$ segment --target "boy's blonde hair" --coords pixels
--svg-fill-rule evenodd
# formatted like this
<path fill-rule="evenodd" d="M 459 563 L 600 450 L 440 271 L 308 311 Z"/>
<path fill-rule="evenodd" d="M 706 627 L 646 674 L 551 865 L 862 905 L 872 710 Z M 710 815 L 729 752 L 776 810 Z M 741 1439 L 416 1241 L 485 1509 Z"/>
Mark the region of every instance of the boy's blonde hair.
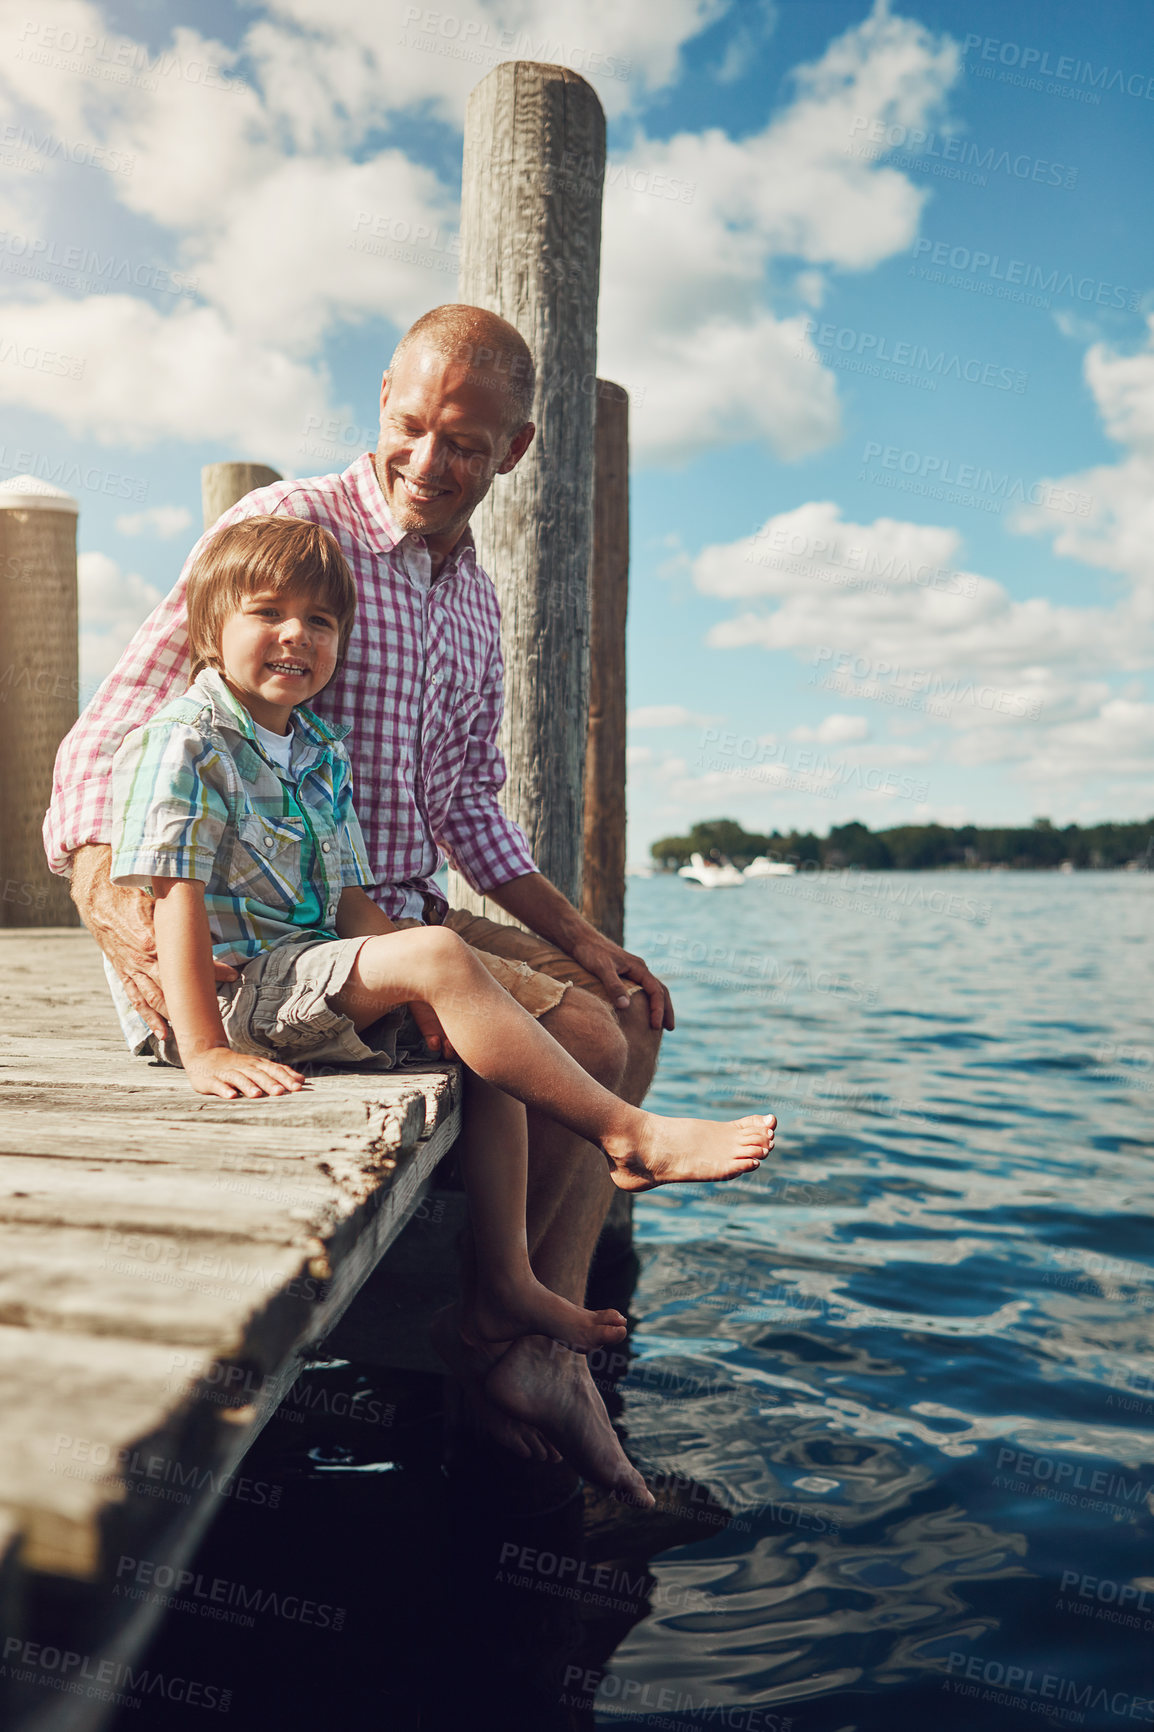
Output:
<path fill-rule="evenodd" d="M 257 516 L 229 525 L 214 534 L 192 563 L 186 589 L 191 679 L 206 667 L 220 667 L 220 638 L 225 621 L 239 610 L 243 597 L 266 591 L 277 594 L 305 588 L 338 620 L 339 656 L 343 656 L 354 622 L 357 597 L 355 580 L 335 538 L 319 524 L 291 517 Z"/>

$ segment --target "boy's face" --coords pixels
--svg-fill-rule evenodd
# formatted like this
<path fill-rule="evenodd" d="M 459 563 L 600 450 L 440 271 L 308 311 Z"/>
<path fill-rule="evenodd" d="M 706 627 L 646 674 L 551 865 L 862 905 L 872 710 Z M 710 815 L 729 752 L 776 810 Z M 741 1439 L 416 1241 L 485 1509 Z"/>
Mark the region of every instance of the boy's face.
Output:
<path fill-rule="evenodd" d="M 226 620 L 221 635 L 220 649 L 225 681 L 256 722 L 273 731 L 286 733 L 293 706 L 307 701 L 324 687 L 335 670 L 339 647 L 339 628 L 336 616 L 309 591 L 259 592 L 243 597 L 239 609 Z"/>

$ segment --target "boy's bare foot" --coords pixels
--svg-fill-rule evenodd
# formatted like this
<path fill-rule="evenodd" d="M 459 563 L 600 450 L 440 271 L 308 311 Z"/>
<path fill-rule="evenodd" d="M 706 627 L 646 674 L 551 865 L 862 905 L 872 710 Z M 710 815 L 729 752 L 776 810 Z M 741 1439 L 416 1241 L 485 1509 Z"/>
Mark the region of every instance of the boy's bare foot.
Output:
<path fill-rule="evenodd" d="M 627 1334 L 627 1320 L 616 1310 L 589 1311 L 553 1293 L 530 1274 L 522 1281 L 508 1284 L 500 1291 L 479 1287 L 474 1299 L 461 1307 L 459 1325 L 462 1340 L 467 1347 L 489 1347 L 506 1344 L 525 1335 L 542 1335 L 582 1353 L 619 1344 Z"/>
<path fill-rule="evenodd" d="M 437 1352 L 454 1376 L 460 1400 L 460 1418 L 470 1427 L 523 1459 L 560 1462 L 560 1454 L 535 1427 L 518 1420 L 491 1401 L 484 1391 L 484 1380 L 500 1353 L 465 1346 L 460 1329 L 459 1306 L 451 1304 L 435 1314 L 429 1323 L 429 1335 Z"/>
<path fill-rule="evenodd" d="M 535 1428 L 560 1450 L 565 1460 L 581 1474 L 641 1508 L 654 1508 L 654 1500 L 642 1477 L 626 1457 L 592 1379 L 586 1359 L 541 1336 L 527 1336 L 515 1341 L 494 1365 L 485 1380 L 485 1393 L 512 1417 Z"/>
<path fill-rule="evenodd" d="M 636 1125 L 629 1130 L 604 1136 L 602 1146 L 611 1163 L 611 1176 L 616 1186 L 631 1191 L 646 1190 L 660 1184 L 684 1181 L 708 1182 L 734 1178 L 755 1170 L 774 1145 L 776 1118 L 772 1114 L 726 1122 L 663 1117 L 635 1110 Z"/>

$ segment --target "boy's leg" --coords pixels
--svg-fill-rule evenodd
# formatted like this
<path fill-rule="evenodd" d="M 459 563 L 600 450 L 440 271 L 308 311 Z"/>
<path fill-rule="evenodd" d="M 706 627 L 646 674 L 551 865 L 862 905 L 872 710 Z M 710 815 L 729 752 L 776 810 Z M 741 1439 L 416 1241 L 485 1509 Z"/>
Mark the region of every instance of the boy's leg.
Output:
<path fill-rule="evenodd" d="M 772 1120 L 753 1117 L 727 1123 L 692 1119 L 659 1119 L 625 1103 L 597 1082 L 495 982 L 478 957 L 453 932 L 435 928 L 390 933 L 365 940 L 334 1005 L 360 1029 L 398 1003 L 417 999 L 430 1003 L 461 1060 L 485 1079 L 601 1147 L 612 1164 L 614 1182 L 626 1190 L 640 1190 L 668 1182 L 720 1180 L 755 1170 L 772 1145 Z"/>

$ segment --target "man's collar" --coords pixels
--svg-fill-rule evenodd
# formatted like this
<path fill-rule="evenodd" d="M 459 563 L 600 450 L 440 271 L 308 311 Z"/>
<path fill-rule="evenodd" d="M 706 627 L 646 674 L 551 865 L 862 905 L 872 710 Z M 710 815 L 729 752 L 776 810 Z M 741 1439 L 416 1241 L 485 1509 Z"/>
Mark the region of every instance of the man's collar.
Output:
<path fill-rule="evenodd" d="M 233 693 L 217 669 L 204 668 L 190 687 L 191 693 L 208 700 L 216 722 L 226 729 L 240 734 L 255 746 L 257 739 L 251 714 Z M 306 707 L 298 705 L 291 712 L 290 727 L 312 747 L 322 748 L 335 741 L 342 740 L 350 731 L 349 725 L 326 722 Z"/>
<path fill-rule="evenodd" d="M 391 552 L 411 534 L 397 525 L 390 511 L 376 471 L 374 451 L 360 456 L 344 473 L 345 480 L 369 529 L 369 538 L 376 551 Z M 456 566 L 467 576 L 476 572 L 476 552 L 471 526 L 467 526 L 446 560 L 442 574 Z"/>

